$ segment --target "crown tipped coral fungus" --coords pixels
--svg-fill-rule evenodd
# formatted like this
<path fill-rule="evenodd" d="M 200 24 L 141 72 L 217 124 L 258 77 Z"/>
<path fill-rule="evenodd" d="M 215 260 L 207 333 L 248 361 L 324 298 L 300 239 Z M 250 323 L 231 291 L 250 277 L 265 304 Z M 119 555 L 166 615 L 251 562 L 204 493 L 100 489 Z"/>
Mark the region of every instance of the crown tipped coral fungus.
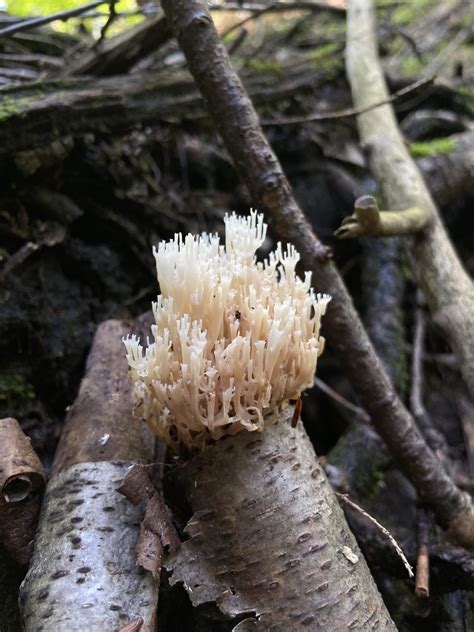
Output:
<path fill-rule="evenodd" d="M 267 227 L 261 214 L 251 210 L 250 216 L 225 215 L 225 248 L 216 235 L 175 235 L 173 240 L 161 243 L 154 250 L 161 293 L 152 307 L 156 324 L 152 326 L 153 341 L 145 349 L 134 335 L 125 340 L 136 400 L 135 414 L 146 421 L 168 444 L 177 447 L 181 443 L 190 449 L 198 449 L 224 436 L 235 434 L 242 430 L 259 431 L 274 423 L 288 400 L 298 398 L 303 390 L 312 385 L 318 357 L 323 350 L 324 339 L 319 336 L 320 321 L 330 297 L 316 294 L 310 286 L 311 274 L 306 272 L 303 281 L 294 272 L 300 256 L 291 244 L 284 249 L 280 243 L 264 262 L 257 261 L 255 254 L 264 241 Z"/>

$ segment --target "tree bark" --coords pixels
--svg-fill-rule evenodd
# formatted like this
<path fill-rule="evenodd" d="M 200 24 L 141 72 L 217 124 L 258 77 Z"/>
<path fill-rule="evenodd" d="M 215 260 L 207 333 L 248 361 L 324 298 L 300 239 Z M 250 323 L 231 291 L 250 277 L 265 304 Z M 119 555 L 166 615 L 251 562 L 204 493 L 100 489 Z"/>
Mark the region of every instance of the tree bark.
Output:
<path fill-rule="evenodd" d="M 193 514 L 185 527 L 188 538 L 176 555 L 165 563 L 172 572 L 171 582 L 184 584 L 194 606 L 215 600 L 221 611 L 231 617 L 247 616 L 234 629 L 239 632 L 250 630 L 396 630 L 341 510 L 301 423 L 293 429 L 290 422 L 293 410 L 289 409 L 276 424 L 260 434 L 244 432 L 219 442 L 174 471 L 169 482 L 174 497 L 189 505 Z"/>
<path fill-rule="evenodd" d="M 248 187 L 257 205 L 266 210 L 275 235 L 281 240 L 293 243 L 300 253 L 303 267 L 312 271 L 317 291 L 331 294 L 333 298 L 325 317 L 324 330 L 330 344 L 337 354 L 354 388 L 376 427 L 405 474 L 414 484 L 423 502 L 432 507 L 440 524 L 445 527 L 460 515 L 467 516 L 468 524 L 473 524 L 471 499 L 456 487 L 419 433 L 413 419 L 398 397 L 368 338 L 341 277 L 331 259 L 330 252 L 317 238 L 294 198 L 289 184 L 278 160 L 262 132 L 257 115 L 249 98 L 231 64 L 203 0 L 163 0 L 163 8 L 172 25 L 196 83 L 206 100 L 209 111 L 241 178 Z M 462 527 L 467 545 L 474 547 L 474 534 Z"/>
<path fill-rule="evenodd" d="M 117 491 L 125 474 L 134 463 L 152 461 L 155 444 L 145 427 L 138 424 L 132 418 L 131 383 L 129 379 L 122 339 L 130 330 L 128 322 L 106 321 L 98 327 L 78 396 L 69 412 L 53 465 L 53 475 L 48 485 L 39 524 L 31 566 L 22 585 L 21 606 L 26 632 L 46 631 L 69 632 L 79 626 L 84 629 L 117 631 L 139 616 L 145 621 L 142 630 L 153 630 L 158 596 L 158 587 L 151 574 L 145 573 L 137 566 L 135 552 L 142 512 L 141 507 L 135 507 Z"/>
<path fill-rule="evenodd" d="M 433 319 L 438 326 L 457 355 L 463 377 L 472 395 L 474 394 L 474 287 L 458 258 L 440 219 L 438 211 L 401 135 L 392 107 L 388 103 L 367 114 L 358 115 L 358 125 L 362 144 L 368 149 L 370 166 L 378 181 L 389 208 L 400 209 L 416 206 L 424 211 L 428 219 L 428 225 L 411 241 L 412 265 L 416 276 L 422 288 Z M 362 108 L 371 103 L 383 100 L 389 95 L 378 57 L 376 41 L 375 16 L 371 0 L 353 0 L 348 6 L 347 70 L 352 90 L 355 108 Z"/>

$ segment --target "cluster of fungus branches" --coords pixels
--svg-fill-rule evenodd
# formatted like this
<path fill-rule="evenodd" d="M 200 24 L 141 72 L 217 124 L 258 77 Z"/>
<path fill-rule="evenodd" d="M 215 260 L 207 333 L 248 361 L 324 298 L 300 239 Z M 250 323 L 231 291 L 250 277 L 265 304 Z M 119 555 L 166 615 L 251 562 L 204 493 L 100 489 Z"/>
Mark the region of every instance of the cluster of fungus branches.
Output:
<path fill-rule="evenodd" d="M 267 228 L 262 215 L 252 210 L 249 216 L 225 215 L 225 246 L 221 245 L 218 235 L 176 235 L 173 240 L 161 243 L 154 250 L 161 293 L 153 307 L 155 323 L 152 328 L 154 341 L 144 349 L 135 335 L 126 339 L 127 356 L 135 386 L 135 415 L 146 421 L 155 432 L 176 449 L 183 445 L 190 450 L 200 449 L 227 435 L 233 435 L 242 430 L 261 431 L 276 421 L 288 400 L 298 398 L 304 389 L 312 386 L 318 357 L 323 350 L 324 339 L 319 336 L 320 320 L 330 299 L 327 295 L 317 295 L 310 286 L 312 274 L 306 273 L 303 281 L 294 272 L 300 256 L 291 244 L 284 250 L 280 243 L 265 261 L 257 261 L 256 252 L 264 242 Z"/>

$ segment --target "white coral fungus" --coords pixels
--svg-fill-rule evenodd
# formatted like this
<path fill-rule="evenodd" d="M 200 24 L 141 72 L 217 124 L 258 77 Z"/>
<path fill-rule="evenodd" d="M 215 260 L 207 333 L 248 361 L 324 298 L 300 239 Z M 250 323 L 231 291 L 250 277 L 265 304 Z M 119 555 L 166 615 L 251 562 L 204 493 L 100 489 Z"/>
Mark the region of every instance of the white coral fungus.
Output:
<path fill-rule="evenodd" d="M 126 339 L 127 357 L 134 385 L 135 415 L 143 420 L 170 445 L 176 448 L 183 444 L 190 449 L 199 449 L 214 441 L 242 430 L 261 431 L 276 421 L 280 411 L 290 399 L 297 399 L 303 390 L 312 386 L 317 360 L 323 349 L 324 339 L 319 337 L 320 319 L 330 298 L 325 295 L 316 295 L 310 285 L 311 273 L 305 272 L 304 282 L 294 272 L 300 256 L 291 244 L 284 251 L 280 243 L 265 262 L 257 262 L 255 254 L 264 241 L 267 227 L 261 214 L 251 210 L 250 216 L 225 215 L 225 247 L 220 245 L 218 235 L 175 235 L 173 240 L 160 243 L 154 250 L 161 293 L 152 307 L 156 324 L 152 326 L 153 342 L 144 349 L 135 335 Z"/>

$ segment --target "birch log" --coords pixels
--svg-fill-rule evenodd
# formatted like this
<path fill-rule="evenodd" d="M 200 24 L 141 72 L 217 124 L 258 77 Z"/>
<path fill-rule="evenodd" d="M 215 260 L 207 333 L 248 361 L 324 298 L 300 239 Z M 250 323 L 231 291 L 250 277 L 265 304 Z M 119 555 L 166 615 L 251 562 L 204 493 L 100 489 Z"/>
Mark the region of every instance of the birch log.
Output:
<path fill-rule="evenodd" d="M 174 471 L 167 482 L 174 498 L 180 498 L 192 508 L 193 515 L 185 527 L 189 538 L 166 564 L 171 573 L 171 583 L 183 583 L 194 606 L 208 602 L 216 602 L 221 611 L 231 617 L 247 616 L 233 629 L 237 631 L 338 630 L 396 630 L 361 553 L 302 426 L 292 427 L 290 408 L 279 422 L 261 434 L 244 432 L 219 442 Z"/>
<path fill-rule="evenodd" d="M 153 629 L 159 588 L 150 574 L 143 571 L 136 563 L 135 550 L 142 514 L 141 508 L 131 505 L 117 490 L 125 474 L 134 463 L 152 461 L 154 442 L 132 418 L 131 387 L 121 338 L 130 331 L 130 324 L 120 321 L 105 321 L 98 328 L 78 396 L 68 414 L 53 466 L 53 476 L 47 487 L 31 565 L 22 587 L 20 601 L 26 632 L 70 632 L 77 629 L 101 632 L 120 630 L 129 623 L 141 617 L 144 622 L 142 632 Z"/>

